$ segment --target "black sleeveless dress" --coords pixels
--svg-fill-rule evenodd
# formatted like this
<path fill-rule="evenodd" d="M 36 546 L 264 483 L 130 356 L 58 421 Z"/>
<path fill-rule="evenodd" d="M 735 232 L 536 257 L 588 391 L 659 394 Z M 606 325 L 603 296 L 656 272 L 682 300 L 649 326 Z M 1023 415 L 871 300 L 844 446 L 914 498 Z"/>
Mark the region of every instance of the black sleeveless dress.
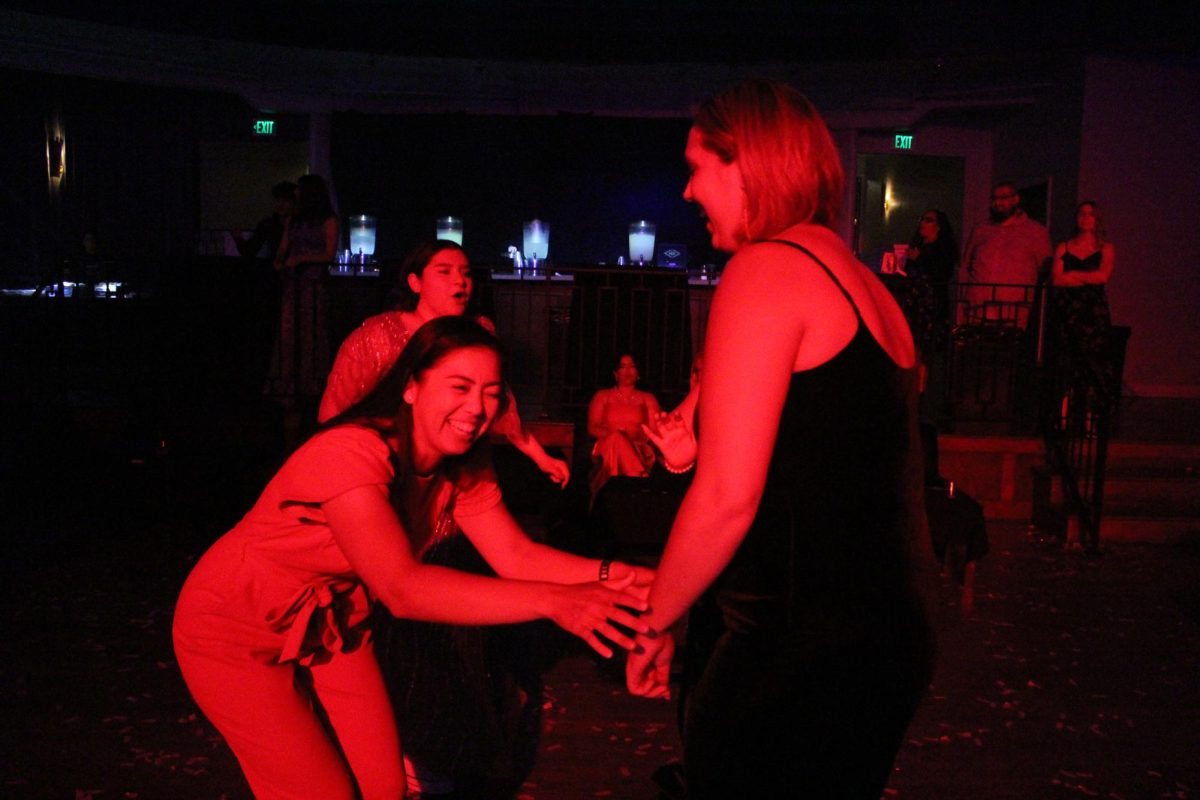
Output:
<path fill-rule="evenodd" d="M 858 317 L 858 330 L 847 346 L 827 363 L 792 375 L 759 509 L 744 541 L 714 588 L 726 627 L 689 698 L 685 716 L 685 765 L 689 797 L 880 797 L 905 730 L 931 675 L 932 641 L 918 594 L 911 581 L 913 543 L 926 534 L 921 493 L 921 455 L 916 428 L 916 369 L 900 369 L 874 339 L 850 297 L 828 268 L 801 246 L 781 241 L 805 252 L 836 283 Z"/>
<path fill-rule="evenodd" d="M 1110 313 L 1104 284 L 1089 284 L 1081 286 L 1054 287 L 1052 295 L 1057 347 L 1059 351 L 1059 364 L 1073 383 L 1084 383 L 1099 380 L 1106 388 L 1113 379 L 1112 368 L 1106 356 L 1111 326 Z M 1064 272 L 1094 272 L 1101 267 L 1102 251 L 1097 251 L 1082 259 L 1065 249 L 1062 258 Z"/>

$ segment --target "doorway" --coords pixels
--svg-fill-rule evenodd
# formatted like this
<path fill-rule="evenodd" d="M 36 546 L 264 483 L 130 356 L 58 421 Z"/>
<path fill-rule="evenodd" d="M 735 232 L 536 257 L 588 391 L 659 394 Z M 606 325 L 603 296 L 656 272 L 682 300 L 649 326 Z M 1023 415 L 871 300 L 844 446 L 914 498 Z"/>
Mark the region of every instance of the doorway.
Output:
<path fill-rule="evenodd" d="M 947 215 L 953 228 L 956 241 L 961 248 L 964 195 L 964 158 L 957 157 L 898 154 L 863 154 L 858 156 L 854 232 L 855 250 L 859 258 L 876 272 L 880 269 L 883 254 L 899 243 L 907 244 L 915 233 L 920 216 L 926 209 L 940 209 Z"/>

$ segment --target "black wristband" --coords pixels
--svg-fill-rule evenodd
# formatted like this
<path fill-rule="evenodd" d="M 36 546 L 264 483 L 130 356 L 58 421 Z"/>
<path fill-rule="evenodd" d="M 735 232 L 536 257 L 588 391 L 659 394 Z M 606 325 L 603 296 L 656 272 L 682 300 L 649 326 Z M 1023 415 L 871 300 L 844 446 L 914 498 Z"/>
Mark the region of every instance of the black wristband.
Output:
<path fill-rule="evenodd" d="M 600 561 L 599 570 L 599 581 L 606 581 L 609 579 L 612 560 L 610 559 L 605 559 Z"/>

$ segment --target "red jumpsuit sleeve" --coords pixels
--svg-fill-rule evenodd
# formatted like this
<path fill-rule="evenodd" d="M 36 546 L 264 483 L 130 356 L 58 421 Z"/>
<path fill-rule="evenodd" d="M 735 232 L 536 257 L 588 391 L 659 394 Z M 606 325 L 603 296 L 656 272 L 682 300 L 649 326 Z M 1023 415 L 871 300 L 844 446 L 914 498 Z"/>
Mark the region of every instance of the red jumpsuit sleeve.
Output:
<path fill-rule="evenodd" d="M 488 466 L 475 468 L 464 472 L 457 480 L 453 511 L 454 517 L 459 519 L 484 513 L 503 501 L 493 468 Z"/>
<path fill-rule="evenodd" d="M 375 430 L 355 425 L 341 425 L 317 434 L 299 450 L 287 466 L 292 479 L 283 490 L 284 502 L 304 504 L 319 504 L 353 489 L 370 485 L 390 485 L 395 475 L 387 445 Z"/>

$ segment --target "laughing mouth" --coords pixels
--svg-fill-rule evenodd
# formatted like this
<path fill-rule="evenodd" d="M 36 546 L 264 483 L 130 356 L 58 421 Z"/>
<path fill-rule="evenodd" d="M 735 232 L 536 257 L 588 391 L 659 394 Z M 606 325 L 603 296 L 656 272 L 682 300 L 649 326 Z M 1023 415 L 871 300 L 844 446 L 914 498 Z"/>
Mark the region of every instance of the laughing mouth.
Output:
<path fill-rule="evenodd" d="M 468 439 L 473 439 L 477 437 L 479 433 L 479 425 L 474 422 L 466 422 L 459 420 L 449 419 L 446 424 L 449 428 L 456 433 Z"/>

